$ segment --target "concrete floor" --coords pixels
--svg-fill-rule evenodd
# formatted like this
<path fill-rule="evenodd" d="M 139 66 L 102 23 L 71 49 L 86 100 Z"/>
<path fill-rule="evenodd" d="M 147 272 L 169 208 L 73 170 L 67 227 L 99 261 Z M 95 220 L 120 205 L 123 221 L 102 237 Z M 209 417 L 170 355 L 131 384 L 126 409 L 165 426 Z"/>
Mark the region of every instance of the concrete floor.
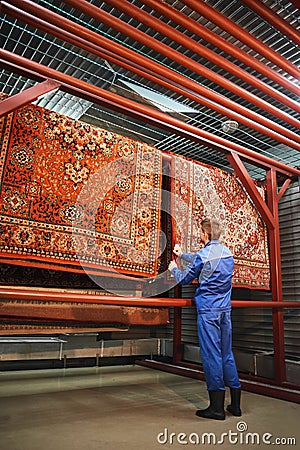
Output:
<path fill-rule="evenodd" d="M 300 448 L 300 405 L 243 391 L 242 401 L 243 417 L 234 417 L 228 414 L 225 421 L 216 421 L 198 418 L 195 414 L 195 409 L 207 407 L 207 393 L 205 383 L 197 380 L 137 366 L 115 366 L 113 367 L 0 372 L 0 450 L 142 450 L 219 447 L 223 449 L 250 447 L 257 449 L 272 444 L 278 447 L 289 447 Z M 276 439 L 280 439 L 281 444 L 277 445 Z"/>

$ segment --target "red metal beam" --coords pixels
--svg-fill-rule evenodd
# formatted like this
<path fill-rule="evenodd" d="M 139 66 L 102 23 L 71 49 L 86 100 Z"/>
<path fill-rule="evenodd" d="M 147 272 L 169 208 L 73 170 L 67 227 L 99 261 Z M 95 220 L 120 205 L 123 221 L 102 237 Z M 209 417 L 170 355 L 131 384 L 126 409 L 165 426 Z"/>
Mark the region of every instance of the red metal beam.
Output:
<path fill-rule="evenodd" d="M 300 302 L 278 301 L 266 301 L 244 300 L 232 300 L 231 304 L 233 308 L 271 308 L 275 310 L 286 308 L 299 308 L 300 306 Z"/>
<path fill-rule="evenodd" d="M 52 91 L 60 87 L 60 83 L 56 82 L 52 80 L 47 80 L 42 82 L 19 93 L 5 99 L 0 102 L 0 118 L 21 107 L 36 100 L 36 99 L 42 95 Z"/>
<path fill-rule="evenodd" d="M 283 19 L 279 15 L 275 13 L 264 4 L 260 1 L 254 0 L 241 0 L 244 4 L 250 8 L 261 17 L 265 19 L 268 23 L 280 31 L 287 37 L 292 40 L 299 46 L 300 37 L 299 32 Z"/>
<path fill-rule="evenodd" d="M 241 181 L 243 185 L 248 193 L 269 229 L 275 227 L 275 223 L 274 218 L 271 212 L 266 203 L 260 194 L 254 182 L 248 173 L 247 170 L 237 154 L 233 152 L 227 156 L 228 159 Z"/>
<path fill-rule="evenodd" d="M 260 41 L 248 32 L 206 3 L 198 0 L 182 0 L 182 3 L 188 6 L 193 10 L 196 11 L 226 31 L 231 35 L 236 37 L 240 41 L 247 45 L 288 73 L 293 76 L 297 80 L 299 77 L 299 69 L 276 52 Z"/>
<path fill-rule="evenodd" d="M 226 89 L 233 84 L 235 92 L 240 89 L 239 87 L 225 78 L 221 77 L 211 70 L 171 48 L 137 29 L 93 5 L 84 0 L 65 0 L 66 3 L 78 10 L 115 29 L 174 60 L 195 72 L 210 79 L 226 88 Z M 243 109 L 245 116 L 251 118 L 273 130 L 285 136 L 290 137 L 289 142 L 284 142 L 289 146 L 295 148 L 295 142 L 298 150 L 300 150 L 300 136 L 292 132 L 273 121 L 266 118 L 232 101 L 226 97 L 219 95 L 219 102 L 224 105 L 236 111 L 241 112 L 241 108 Z M 206 95 L 216 98 L 216 93 L 210 89 L 206 89 Z M 194 89 L 199 92 L 199 84 L 195 83 Z M 165 75 L 168 69 L 164 68 Z M 244 95 L 248 95 L 247 90 Z M 133 5 L 130 4 L 129 10 Z M 16 2 L 21 0 L 12 0 Z M 24 2 L 29 0 L 23 0 L 22 3 Z M 281 136 L 280 140 L 283 141 Z"/>
<path fill-rule="evenodd" d="M 46 31 L 51 32 L 57 35 L 58 31 L 53 29 L 52 23 L 56 24 L 60 29 L 60 37 L 64 34 L 66 39 L 73 42 L 77 39 L 77 45 L 116 63 L 148 78 L 180 93 L 208 107 L 224 114 L 279 141 L 299 150 L 300 146 L 294 139 L 295 134 L 267 119 L 265 119 L 270 127 L 275 128 L 288 134 L 293 140 L 287 139 L 281 135 L 249 119 L 245 116 L 248 110 L 233 102 L 230 103 L 230 108 L 221 107 L 222 96 L 168 69 L 126 48 L 94 33 L 47 10 L 27 0 L 22 2 L 22 7 L 29 11 L 39 15 L 49 23 L 48 27 L 40 22 L 36 24 Z M 29 21 L 33 24 L 34 18 L 23 15 L 21 10 L 15 10 L 4 2 L 2 2 L 2 9 L 19 18 Z M 112 59 L 111 55 L 105 54 L 99 52 L 99 45 L 104 45 L 107 50 L 115 52 L 125 58 L 125 62 L 120 60 Z M 128 67 L 128 56 L 136 64 L 140 66 L 140 70 L 133 66 Z M 67 29 L 72 30 L 73 37 L 65 34 Z M 217 103 L 213 102 L 207 98 L 207 95 L 217 99 Z M 251 116 L 260 119 L 260 116 L 251 111 Z M 233 111 L 234 106 L 242 113 L 240 114 Z M 84 43 L 78 36 L 87 39 Z M 181 86 L 185 86 L 188 90 L 184 90 Z M 197 91 L 201 96 L 192 92 Z M 174 84 L 170 84 L 170 78 Z M 159 75 L 154 77 L 154 73 Z M 146 71 L 142 68 L 146 67 Z M 14 3 L 19 3 L 15 0 Z"/>
<path fill-rule="evenodd" d="M 90 84 L 42 65 L 18 55 L 13 54 L 5 50 L 0 49 L 0 62 L 5 66 L 11 64 L 17 68 L 22 67 L 24 73 L 28 72 L 46 78 L 51 78 L 58 81 L 62 84 L 64 90 L 78 96 L 103 105 L 109 108 L 121 111 L 126 114 L 137 118 L 147 123 L 151 123 L 185 137 L 190 140 L 194 140 L 223 153 L 228 154 L 230 148 L 252 162 L 256 161 L 260 165 L 266 164 L 272 167 L 288 176 L 300 176 L 300 170 L 288 166 L 277 161 L 247 149 L 239 145 L 224 139 L 218 136 L 193 126 L 147 106 L 132 101 L 123 97 Z"/>
<path fill-rule="evenodd" d="M 0 314 L 1 312 L 1 300 L 19 300 L 36 301 L 73 302 L 77 302 L 99 304 L 135 306 L 151 306 L 156 307 L 163 306 L 186 307 L 190 307 L 194 306 L 194 301 L 192 298 L 186 299 L 177 297 L 173 298 L 136 297 L 90 294 L 79 292 L 70 292 L 54 290 L 43 288 L 34 288 L 5 286 L 0 286 Z M 271 308 L 275 310 L 287 308 L 300 308 L 300 302 L 276 301 L 232 300 L 232 308 Z M 178 316 L 180 319 L 180 313 L 178 309 Z"/>
<path fill-rule="evenodd" d="M 279 202 L 289 186 L 292 180 L 288 178 L 289 179 L 286 179 L 277 195 L 277 203 L 279 203 Z"/>
<path fill-rule="evenodd" d="M 32 289 L 24 288 L 0 287 L 0 299 L 12 300 L 20 300 L 37 301 L 41 300 L 45 301 L 66 302 L 77 302 L 98 304 L 134 306 L 151 306 L 155 307 L 164 306 L 192 306 L 192 299 L 166 298 L 153 298 L 133 297 L 111 296 L 106 296 L 95 294 L 72 293 L 64 292 L 52 291 L 49 289 Z M 1 300 L 0 301 L 0 314 L 1 312 Z"/>
<path fill-rule="evenodd" d="M 295 111 L 300 112 L 300 107 L 299 103 L 283 95 L 278 91 L 234 64 L 224 57 L 218 54 L 167 24 L 149 14 L 126 0 L 106 0 L 107 3 L 133 17 L 148 26 L 158 31 L 162 34 L 202 57 L 233 74 L 239 79 L 241 79 L 254 86 L 261 91 L 266 93 L 272 97 L 283 103 L 287 102 L 289 107 L 294 109 Z M 166 55 L 171 55 L 173 59 L 187 67 L 190 63 L 190 68 L 201 75 L 205 75 L 209 79 L 229 90 L 268 112 L 283 120 L 295 126 L 300 127 L 299 121 L 268 102 L 261 99 L 247 90 L 237 85 L 214 71 L 208 69 L 201 64 L 184 56 L 177 51 L 171 49 L 160 42 L 160 51 Z M 149 47 L 149 42 L 156 44 L 154 39 L 147 37 Z M 144 33 L 142 33 L 143 44 L 145 42 Z"/>
<path fill-rule="evenodd" d="M 279 222 L 278 211 L 277 192 L 277 188 L 276 171 L 271 169 L 267 171 L 266 181 L 267 195 L 267 200 L 269 208 L 275 221 L 276 226 L 269 230 L 272 234 L 270 237 L 270 261 L 272 269 L 273 274 L 272 279 L 272 283 L 273 301 L 282 301 L 282 286 L 281 282 L 280 245 Z"/>
<path fill-rule="evenodd" d="M 278 384 L 269 379 L 239 373 L 239 378 L 240 378 L 243 390 L 263 395 L 281 399 L 297 403 L 300 403 L 300 397 L 299 386 L 289 383 L 284 383 Z M 149 360 L 136 360 L 135 364 L 171 373 L 205 381 L 204 373 L 199 364 L 192 364 L 185 361 L 178 361 L 177 364 L 171 364 L 153 360 Z"/>
<path fill-rule="evenodd" d="M 175 363 L 181 360 L 182 358 L 182 338 L 181 340 L 182 332 L 181 334 L 182 326 L 182 308 L 177 306 L 175 308 L 174 306 L 173 331 L 173 362 Z"/>
<path fill-rule="evenodd" d="M 271 278 L 272 300 L 275 302 L 282 302 L 282 276 L 281 267 L 280 244 L 280 236 L 278 210 L 278 205 L 276 171 L 272 169 L 267 171 L 266 183 L 268 204 L 275 221 L 275 227 L 269 229 L 270 264 L 271 270 Z M 274 309 L 272 313 L 273 323 L 274 355 L 274 367 L 275 379 L 280 382 L 284 382 L 286 378 L 285 359 L 284 326 L 284 320 L 283 311 Z"/>
<path fill-rule="evenodd" d="M 210 43 L 226 52 L 227 54 L 231 55 L 248 66 L 253 68 L 258 72 L 264 75 L 269 79 L 274 81 L 289 91 L 299 96 L 299 86 L 294 83 L 249 54 L 244 51 L 243 49 L 236 46 L 229 42 L 221 36 L 215 33 L 206 27 L 187 16 L 168 3 L 157 0 L 143 0 L 139 2 L 149 6 L 161 14 L 195 34 Z"/>

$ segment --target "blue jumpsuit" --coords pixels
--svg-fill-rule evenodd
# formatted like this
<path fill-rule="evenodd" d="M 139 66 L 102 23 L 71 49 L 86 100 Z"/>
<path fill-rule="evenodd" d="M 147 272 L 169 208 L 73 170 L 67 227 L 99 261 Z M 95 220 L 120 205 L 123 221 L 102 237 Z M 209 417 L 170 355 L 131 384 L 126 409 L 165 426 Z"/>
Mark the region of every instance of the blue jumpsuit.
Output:
<path fill-rule="evenodd" d="M 232 349 L 231 304 L 232 276 L 234 265 L 234 260 L 228 248 L 215 239 L 207 243 L 204 248 L 193 254 L 183 253 L 182 258 L 190 263 L 184 272 L 174 267 L 171 272 L 178 284 L 189 284 L 196 278 L 199 283 L 194 296 L 197 312 L 197 322 L 201 356 L 208 390 L 225 390 L 225 386 L 232 388 L 241 388 L 238 376 Z"/>

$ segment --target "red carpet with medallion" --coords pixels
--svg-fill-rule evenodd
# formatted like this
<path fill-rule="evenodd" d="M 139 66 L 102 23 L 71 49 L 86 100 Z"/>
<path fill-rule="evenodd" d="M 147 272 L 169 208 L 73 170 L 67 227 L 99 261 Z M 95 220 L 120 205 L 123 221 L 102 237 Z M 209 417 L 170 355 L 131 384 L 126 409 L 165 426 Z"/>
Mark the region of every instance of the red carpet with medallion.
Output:
<path fill-rule="evenodd" d="M 235 265 L 233 280 L 233 287 L 239 287 L 257 289 L 270 289 L 270 271 L 268 251 L 267 230 L 265 225 L 248 195 L 235 175 L 214 167 L 187 160 L 181 157 L 174 156 L 173 177 L 173 216 L 176 222 L 175 227 L 175 242 L 181 244 L 184 250 L 189 253 L 194 253 L 202 246 L 199 234 L 200 221 L 206 217 L 212 217 L 220 221 L 225 228 L 221 240 L 231 251 L 234 257 Z M 259 188 L 260 194 L 264 195 L 263 189 Z"/>
<path fill-rule="evenodd" d="M 149 277 L 157 274 L 160 218 L 161 152 L 150 146 L 69 118 L 33 105 L 27 105 L 1 120 L 1 155 L 0 168 L 1 172 L 0 213 L 1 226 L 0 243 L 0 260 L 6 263 L 72 271 L 84 271 L 97 274 L 99 270 L 109 271 L 113 275 L 126 274 Z"/>

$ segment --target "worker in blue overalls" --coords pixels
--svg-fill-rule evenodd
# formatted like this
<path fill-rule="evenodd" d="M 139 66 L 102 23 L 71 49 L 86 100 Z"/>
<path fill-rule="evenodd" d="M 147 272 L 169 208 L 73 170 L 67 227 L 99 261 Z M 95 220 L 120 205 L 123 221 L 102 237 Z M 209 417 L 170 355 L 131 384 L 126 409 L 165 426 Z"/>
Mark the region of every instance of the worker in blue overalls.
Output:
<path fill-rule="evenodd" d="M 183 271 L 178 268 L 176 261 L 171 261 L 168 268 L 178 283 L 182 285 L 191 283 L 195 278 L 199 281 L 194 297 L 197 313 L 198 334 L 202 361 L 210 402 L 209 408 L 196 411 L 196 416 L 220 420 L 225 420 L 224 402 L 225 396 L 225 386 L 230 387 L 231 403 L 226 409 L 235 416 L 241 416 L 240 402 L 241 392 L 241 387 L 232 350 L 231 302 L 232 280 L 234 265 L 233 257 L 228 248 L 218 241 L 222 231 L 220 225 L 216 220 L 204 219 L 201 224 L 200 237 L 205 246 L 195 254 L 184 253 L 177 243 L 173 250 L 176 256 L 180 257 L 191 264 Z"/>

